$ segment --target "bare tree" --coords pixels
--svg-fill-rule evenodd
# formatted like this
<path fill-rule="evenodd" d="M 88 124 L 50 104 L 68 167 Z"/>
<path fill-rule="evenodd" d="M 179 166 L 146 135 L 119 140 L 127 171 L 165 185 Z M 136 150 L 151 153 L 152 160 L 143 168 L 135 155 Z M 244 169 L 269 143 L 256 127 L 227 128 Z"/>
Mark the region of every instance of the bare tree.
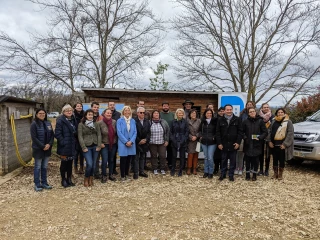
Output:
<path fill-rule="evenodd" d="M 37 34 L 32 35 L 32 45 L 28 46 L 23 45 L 4 33 L 0 33 L 0 67 L 2 62 L 2 69 L 9 70 L 20 73 L 25 77 L 35 77 L 38 82 L 44 81 L 57 82 L 67 87 L 73 92 L 80 86 L 107 87 L 115 87 L 120 84 L 130 85 L 130 80 L 142 71 L 147 59 L 160 53 L 162 49 L 161 43 L 163 30 L 162 21 L 156 18 L 148 7 L 148 1 L 128 0 L 51 0 L 47 1 L 41 0 L 29 0 L 52 13 L 49 23 L 51 28 L 48 34 L 44 36 Z"/>
<path fill-rule="evenodd" d="M 188 0 L 175 0 L 183 7 L 184 12 L 174 19 L 174 28 L 178 33 L 180 43 L 175 49 L 174 57 L 180 63 L 176 69 L 178 77 L 194 86 L 200 86 L 204 84 L 214 90 L 225 91 L 248 92 L 248 99 L 258 102 L 270 95 L 270 99 L 285 92 L 291 92 L 296 96 L 304 91 L 315 79 L 318 74 L 318 64 L 313 64 L 314 57 L 318 55 L 319 50 L 316 45 L 320 35 L 319 15 L 320 11 L 319 1 L 314 0 Z"/>

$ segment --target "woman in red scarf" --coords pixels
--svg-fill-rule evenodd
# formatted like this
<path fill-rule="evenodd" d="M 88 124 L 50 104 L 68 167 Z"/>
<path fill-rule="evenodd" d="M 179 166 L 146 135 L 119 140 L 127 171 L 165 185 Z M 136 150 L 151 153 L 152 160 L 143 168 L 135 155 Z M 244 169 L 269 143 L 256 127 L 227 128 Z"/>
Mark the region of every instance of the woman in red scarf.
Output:
<path fill-rule="evenodd" d="M 102 176 L 101 182 L 106 184 L 107 178 L 107 174 L 106 170 L 107 164 L 108 162 L 109 168 L 109 178 L 111 181 L 115 181 L 117 179 L 113 176 L 114 162 L 113 160 L 116 153 L 116 144 L 117 140 L 116 131 L 116 121 L 112 119 L 112 110 L 110 109 L 105 109 L 102 114 L 102 118 L 98 123 L 100 126 L 102 138 L 101 150 L 102 162 L 101 168 Z"/>

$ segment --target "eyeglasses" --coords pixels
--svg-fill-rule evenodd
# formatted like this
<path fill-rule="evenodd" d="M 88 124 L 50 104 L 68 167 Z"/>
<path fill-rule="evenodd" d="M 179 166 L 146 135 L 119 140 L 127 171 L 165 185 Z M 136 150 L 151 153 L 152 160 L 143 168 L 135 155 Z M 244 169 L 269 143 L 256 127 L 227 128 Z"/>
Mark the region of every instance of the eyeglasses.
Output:
<path fill-rule="evenodd" d="M 141 114 L 145 114 L 145 112 L 138 112 Z"/>

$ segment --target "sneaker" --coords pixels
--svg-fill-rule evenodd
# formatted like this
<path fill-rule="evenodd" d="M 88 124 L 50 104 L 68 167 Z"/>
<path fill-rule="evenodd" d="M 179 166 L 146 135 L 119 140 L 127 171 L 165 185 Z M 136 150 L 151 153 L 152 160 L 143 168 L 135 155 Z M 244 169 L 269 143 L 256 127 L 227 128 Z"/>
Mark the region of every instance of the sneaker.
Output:
<path fill-rule="evenodd" d="M 239 170 L 237 168 L 234 172 L 235 175 L 238 175 L 239 174 Z"/>
<path fill-rule="evenodd" d="M 154 175 L 158 175 L 158 170 L 154 170 Z"/>
<path fill-rule="evenodd" d="M 264 175 L 263 171 L 259 171 L 258 176 Z"/>
<path fill-rule="evenodd" d="M 161 174 L 164 175 L 166 174 L 165 170 L 161 170 Z"/>
<path fill-rule="evenodd" d="M 131 176 L 130 175 L 126 175 L 125 179 L 129 181 L 131 180 Z"/>
<path fill-rule="evenodd" d="M 238 175 L 242 175 L 243 173 L 243 171 L 241 170 L 239 170 Z"/>
<path fill-rule="evenodd" d="M 49 189 L 47 190 L 53 189 L 51 188 L 53 187 L 48 184 L 42 184 L 42 188 L 45 189 Z"/>
<path fill-rule="evenodd" d="M 34 186 L 34 190 L 37 192 L 42 191 L 44 189 L 40 186 Z"/>
<path fill-rule="evenodd" d="M 267 171 L 265 171 L 264 176 L 269 176 L 269 172 Z"/>
<path fill-rule="evenodd" d="M 126 182 L 126 178 L 121 178 L 121 182 Z"/>

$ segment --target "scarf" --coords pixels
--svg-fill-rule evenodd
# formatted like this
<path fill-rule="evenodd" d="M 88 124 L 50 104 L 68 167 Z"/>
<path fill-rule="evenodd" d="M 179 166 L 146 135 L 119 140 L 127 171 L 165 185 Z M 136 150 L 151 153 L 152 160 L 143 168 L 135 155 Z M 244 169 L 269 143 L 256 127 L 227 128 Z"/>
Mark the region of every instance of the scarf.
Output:
<path fill-rule="evenodd" d="M 266 127 L 268 129 L 271 124 L 270 121 L 271 115 L 272 117 L 272 113 L 273 112 L 269 111 L 265 114 L 264 114 L 261 109 L 259 112 L 259 116 L 262 117 Z"/>
<path fill-rule="evenodd" d="M 108 128 L 108 132 L 109 146 L 109 150 L 111 150 L 113 145 L 115 136 L 115 132 L 113 127 L 112 124 L 112 118 L 108 119 L 110 120 L 106 119 L 103 115 L 103 119 L 102 119 L 105 124 L 106 124 Z"/>
<path fill-rule="evenodd" d="M 211 119 L 211 117 L 210 119 L 206 119 L 208 125 L 209 123 L 210 125 Z"/>
<path fill-rule="evenodd" d="M 156 120 L 152 120 L 153 123 L 159 123 L 160 121 L 160 119 Z"/>
<path fill-rule="evenodd" d="M 86 120 L 85 123 L 85 125 L 91 129 L 95 129 L 94 123 L 93 120 L 89 121 L 91 120 Z"/>
<path fill-rule="evenodd" d="M 127 118 L 124 116 L 124 120 L 126 121 L 127 129 L 128 132 L 130 132 L 130 123 L 131 117 Z"/>
<path fill-rule="evenodd" d="M 229 115 L 231 116 L 227 116 L 225 113 L 224 116 L 226 118 L 228 125 L 229 125 L 231 118 L 232 120 L 233 114 Z"/>
<path fill-rule="evenodd" d="M 284 140 L 286 136 L 287 127 L 289 118 L 286 114 L 284 117 L 280 117 L 276 116 L 275 119 L 275 121 L 282 123 L 281 124 L 278 128 L 275 135 L 274 140 Z"/>

